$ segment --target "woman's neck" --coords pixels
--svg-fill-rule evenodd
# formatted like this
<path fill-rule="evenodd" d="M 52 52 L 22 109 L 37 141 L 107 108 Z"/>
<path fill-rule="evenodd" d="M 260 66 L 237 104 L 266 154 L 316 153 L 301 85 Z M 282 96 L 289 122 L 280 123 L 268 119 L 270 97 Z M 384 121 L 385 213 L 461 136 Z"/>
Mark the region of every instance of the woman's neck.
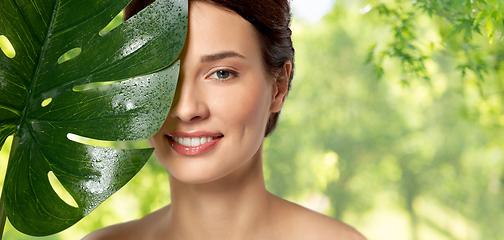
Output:
<path fill-rule="evenodd" d="M 253 233 L 257 233 L 256 229 L 263 229 L 263 225 L 267 224 L 268 215 L 271 196 L 265 188 L 262 167 L 261 148 L 251 159 L 234 172 L 221 179 L 206 184 L 189 184 L 183 183 L 170 176 L 171 197 L 172 202 L 168 216 L 168 223 L 173 235 L 185 239 L 243 239 Z"/>

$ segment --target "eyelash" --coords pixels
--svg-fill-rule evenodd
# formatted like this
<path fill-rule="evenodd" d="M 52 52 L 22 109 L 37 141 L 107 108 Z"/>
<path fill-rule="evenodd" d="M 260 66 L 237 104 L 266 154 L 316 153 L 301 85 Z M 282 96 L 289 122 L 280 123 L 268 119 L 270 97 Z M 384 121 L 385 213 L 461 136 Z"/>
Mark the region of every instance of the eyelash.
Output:
<path fill-rule="evenodd" d="M 210 74 L 208 78 L 217 79 L 215 80 L 221 81 L 225 81 L 238 75 L 238 73 L 237 72 L 225 69 L 220 69 L 222 70 L 218 70 Z M 219 72 L 224 73 L 229 73 L 229 76 L 225 78 L 221 78 L 217 77 L 217 75 Z"/>

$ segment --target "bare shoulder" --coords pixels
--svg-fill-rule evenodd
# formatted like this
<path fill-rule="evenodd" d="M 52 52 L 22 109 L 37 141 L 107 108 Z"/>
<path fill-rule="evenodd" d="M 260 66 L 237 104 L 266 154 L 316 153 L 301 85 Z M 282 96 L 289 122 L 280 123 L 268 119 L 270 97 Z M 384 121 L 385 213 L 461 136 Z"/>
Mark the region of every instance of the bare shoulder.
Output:
<path fill-rule="evenodd" d="M 82 240 L 124 240 L 133 239 L 137 240 L 144 239 L 151 239 L 151 235 L 153 234 L 152 227 L 156 227 L 152 223 L 162 216 L 162 212 L 167 210 L 168 206 L 158 210 L 146 216 L 141 219 L 118 224 L 109 226 L 98 230 L 84 237 Z"/>
<path fill-rule="evenodd" d="M 129 235 L 133 232 L 132 230 L 136 228 L 139 223 L 139 220 L 134 220 L 136 221 L 132 221 L 114 225 L 103 228 L 96 231 L 84 237 L 82 240 L 106 240 L 125 239 L 129 239 Z"/>
<path fill-rule="evenodd" d="M 289 233 L 293 236 L 289 236 L 288 239 L 303 239 L 346 240 L 367 240 L 362 234 L 352 227 L 342 222 L 311 210 L 285 200 L 279 198 L 277 201 L 277 205 L 286 219 L 284 229 L 290 229 Z"/>

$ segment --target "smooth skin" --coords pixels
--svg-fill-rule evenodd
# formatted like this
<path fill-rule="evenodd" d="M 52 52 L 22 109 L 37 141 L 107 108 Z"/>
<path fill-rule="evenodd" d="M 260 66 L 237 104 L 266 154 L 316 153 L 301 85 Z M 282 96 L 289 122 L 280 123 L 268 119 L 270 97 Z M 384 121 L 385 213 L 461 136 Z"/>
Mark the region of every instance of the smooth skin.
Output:
<path fill-rule="evenodd" d="M 286 95 L 291 63 L 287 61 L 282 71 L 272 76 L 265 71 L 258 38 L 256 31 L 250 23 L 235 13 L 208 3 L 196 2 L 189 5 L 189 30 L 186 44 L 181 56 L 181 75 L 171 110 L 159 132 L 148 140 L 157 158 L 170 174 L 171 204 L 140 219 L 104 228 L 86 236 L 84 240 L 118 239 L 181 240 L 204 239 L 208 240 L 259 239 L 302 239 L 321 240 L 332 239 L 358 240 L 366 239 L 349 225 L 274 196 L 266 190 L 262 170 L 262 148 L 265 129 L 270 113 L 281 111 Z M 204 153 L 189 156 L 178 153 L 172 148 L 169 135 L 190 135 L 196 133 L 221 137 L 216 145 Z"/>

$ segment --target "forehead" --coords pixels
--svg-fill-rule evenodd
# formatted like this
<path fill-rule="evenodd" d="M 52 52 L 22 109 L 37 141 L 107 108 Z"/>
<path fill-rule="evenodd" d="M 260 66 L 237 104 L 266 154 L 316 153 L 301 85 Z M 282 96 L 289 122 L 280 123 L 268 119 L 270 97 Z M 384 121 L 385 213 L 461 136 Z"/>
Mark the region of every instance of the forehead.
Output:
<path fill-rule="evenodd" d="M 247 58 L 260 58 L 260 48 L 257 34 L 252 24 L 247 21 L 237 14 L 224 8 L 205 2 L 195 1 L 190 4 L 189 9 L 189 29 L 188 42 L 189 40 L 188 52 L 201 56 L 214 54 L 220 52 L 233 51 L 239 53 Z"/>

